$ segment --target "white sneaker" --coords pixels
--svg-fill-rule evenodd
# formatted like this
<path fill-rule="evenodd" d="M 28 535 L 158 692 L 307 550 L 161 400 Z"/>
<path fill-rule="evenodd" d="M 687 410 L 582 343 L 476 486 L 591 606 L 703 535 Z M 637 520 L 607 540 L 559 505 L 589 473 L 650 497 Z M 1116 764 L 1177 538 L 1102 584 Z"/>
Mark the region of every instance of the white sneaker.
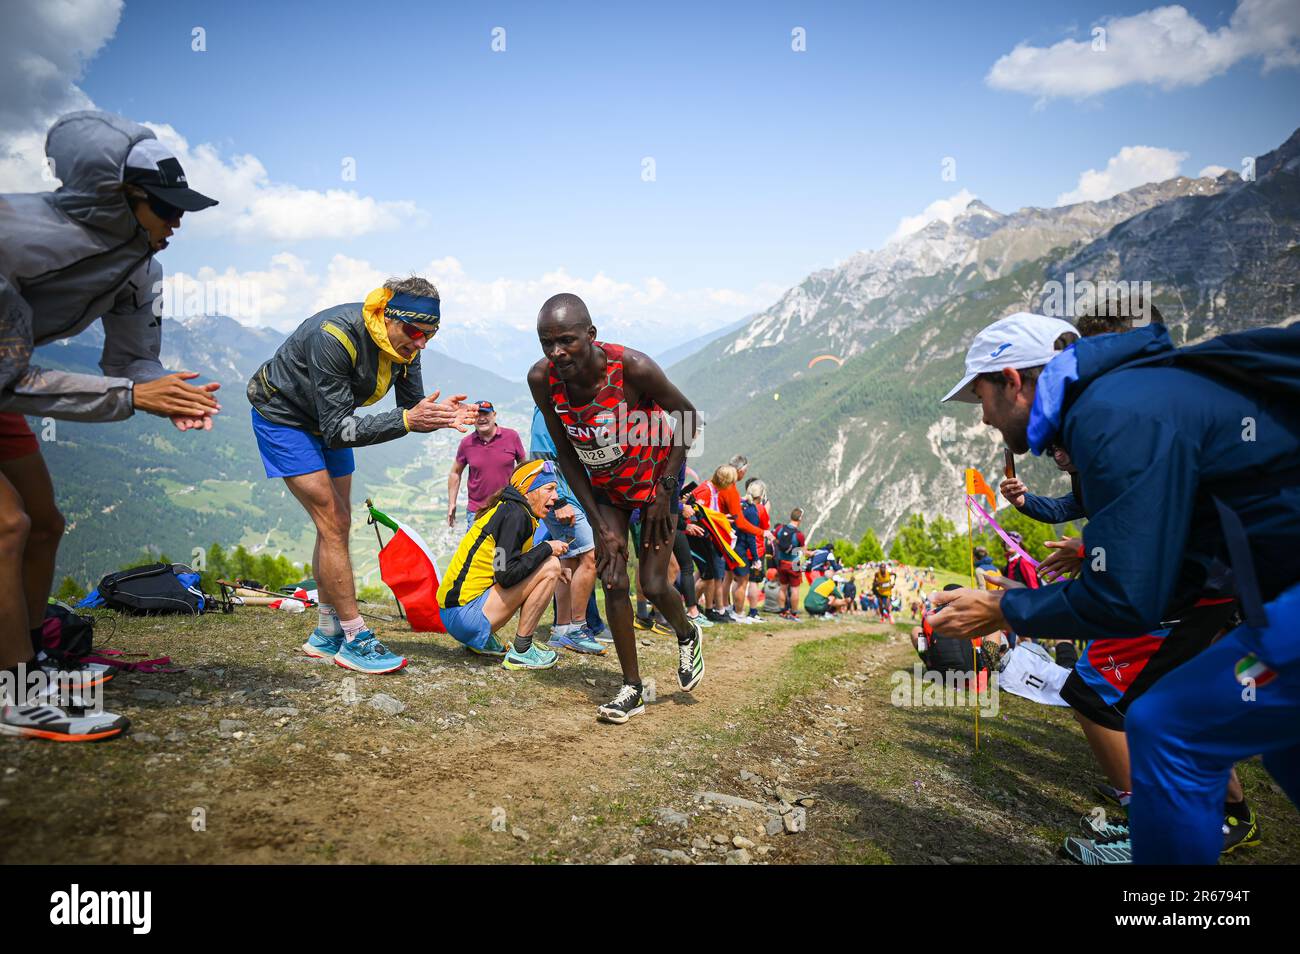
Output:
<path fill-rule="evenodd" d="M 97 741 L 114 737 L 125 731 L 131 725 L 126 718 L 109 712 L 95 712 L 74 704 L 66 707 L 47 705 L 6 705 L 0 708 L 0 734 L 65 742 Z"/>

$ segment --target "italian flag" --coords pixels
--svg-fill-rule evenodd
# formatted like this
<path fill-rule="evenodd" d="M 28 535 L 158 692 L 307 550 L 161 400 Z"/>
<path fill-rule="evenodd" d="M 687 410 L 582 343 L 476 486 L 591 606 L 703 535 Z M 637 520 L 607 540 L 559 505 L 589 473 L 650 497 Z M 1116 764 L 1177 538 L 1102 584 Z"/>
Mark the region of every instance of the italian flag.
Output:
<path fill-rule="evenodd" d="M 379 552 L 380 576 L 401 603 L 413 631 L 443 633 L 448 632 L 441 620 L 436 596 L 439 585 L 436 563 L 427 545 L 417 531 L 371 506 L 368 511 L 372 520 L 389 528 L 394 534 Z"/>

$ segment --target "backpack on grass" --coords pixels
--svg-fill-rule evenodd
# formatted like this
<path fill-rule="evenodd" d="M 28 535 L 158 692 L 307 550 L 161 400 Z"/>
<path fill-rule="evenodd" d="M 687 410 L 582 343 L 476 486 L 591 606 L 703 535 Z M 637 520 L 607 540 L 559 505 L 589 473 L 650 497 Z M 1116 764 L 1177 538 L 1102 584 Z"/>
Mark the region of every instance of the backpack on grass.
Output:
<path fill-rule="evenodd" d="M 102 578 L 96 590 L 78 605 L 85 607 L 104 607 L 133 615 L 150 615 L 180 613 L 197 616 L 205 611 L 208 601 L 199 586 L 199 575 L 183 564 L 156 563 L 111 573 Z"/>

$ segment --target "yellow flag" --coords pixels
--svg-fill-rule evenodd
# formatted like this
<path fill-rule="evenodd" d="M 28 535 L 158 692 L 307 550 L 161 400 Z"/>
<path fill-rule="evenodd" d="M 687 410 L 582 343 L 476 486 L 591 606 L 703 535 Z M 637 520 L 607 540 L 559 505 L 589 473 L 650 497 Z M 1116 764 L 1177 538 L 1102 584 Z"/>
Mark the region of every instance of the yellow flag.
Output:
<path fill-rule="evenodd" d="M 973 468 L 967 468 L 965 472 L 966 492 L 969 496 L 975 497 L 982 495 L 986 497 L 989 505 L 988 509 L 991 514 L 996 511 L 997 507 L 995 494 L 985 481 L 979 471 Z"/>

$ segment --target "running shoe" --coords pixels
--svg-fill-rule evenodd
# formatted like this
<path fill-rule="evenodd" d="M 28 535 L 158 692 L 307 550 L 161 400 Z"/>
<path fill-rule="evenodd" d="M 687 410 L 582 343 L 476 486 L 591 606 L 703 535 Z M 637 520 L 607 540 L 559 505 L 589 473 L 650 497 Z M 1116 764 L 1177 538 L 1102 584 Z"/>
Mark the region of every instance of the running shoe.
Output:
<path fill-rule="evenodd" d="M 1098 783 L 1094 785 L 1094 791 L 1106 801 L 1112 804 L 1122 807 L 1126 807 L 1126 800 L 1130 794 L 1105 783 Z"/>
<path fill-rule="evenodd" d="M 310 657 L 325 659 L 332 659 L 338 654 L 343 642 L 343 637 L 342 633 L 336 636 L 328 636 L 324 634 L 317 627 L 302 646 L 303 652 Z"/>
<path fill-rule="evenodd" d="M 0 734 L 62 742 L 82 742 L 106 740 L 119 735 L 129 727 L 130 723 L 125 717 L 109 712 L 95 712 L 77 704 L 63 707 L 49 705 L 5 705 L 0 708 Z M 82 701 L 74 699 L 74 704 Z"/>
<path fill-rule="evenodd" d="M 585 629 L 580 629 L 570 632 L 552 636 L 548 644 L 553 648 L 564 648 L 582 654 L 602 655 L 606 654 L 606 647 L 599 642 L 586 636 Z"/>
<path fill-rule="evenodd" d="M 383 674 L 403 669 L 407 664 L 407 659 L 390 652 L 370 630 L 363 630 L 351 641 L 344 640 L 334 658 L 334 663 L 342 668 L 366 674 Z"/>
<path fill-rule="evenodd" d="M 1073 669 L 1077 662 L 1078 658 L 1077 649 L 1073 643 L 1065 642 L 1057 644 L 1056 648 L 1055 659 L 1056 664 L 1067 669 Z"/>
<path fill-rule="evenodd" d="M 1107 844 L 1099 844 L 1092 840 L 1083 838 L 1067 837 L 1063 845 L 1063 851 L 1068 857 L 1085 865 L 1132 865 L 1131 842 L 1126 840 Z"/>
<path fill-rule="evenodd" d="M 692 635 L 686 642 L 679 642 L 679 662 L 677 673 L 680 688 L 684 691 L 691 691 L 699 684 L 704 672 L 703 649 L 703 634 L 699 626 L 694 626 Z"/>
<path fill-rule="evenodd" d="M 71 694 L 78 694 L 88 689 L 102 685 L 112 680 L 116 674 L 115 668 L 107 664 L 85 662 L 69 664 L 62 666 L 51 661 L 41 662 L 41 668 L 50 684 Z"/>
<path fill-rule="evenodd" d="M 754 623 L 762 623 L 765 621 L 759 614 L 757 610 L 751 609 L 748 613 L 746 619 Z"/>
<path fill-rule="evenodd" d="M 633 716 L 643 713 L 645 709 L 641 691 L 637 686 L 624 684 L 616 695 L 610 702 L 598 707 L 598 719 L 615 724 L 621 724 L 626 722 Z"/>
<path fill-rule="evenodd" d="M 594 630 L 589 626 L 584 626 L 588 638 L 594 639 L 603 643 L 612 643 L 612 634 L 607 626 L 602 621 Z"/>
<path fill-rule="evenodd" d="M 1244 821 L 1231 815 L 1226 815 L 1223 823 L 1224 846 L 1222 850 L 1222 854 L 1229 854 L 1240 847 L 1255 846 L 1261 843 L 1258 821 L 1255 811 L 1251 807 L 1248 820 Z"/>
<path fill-rule="evenodd" d="M 535 641 L 525 653 L 519 653 L 512 648 L 505 654 L 502 664 L 504 668 L 515 671 L 522 670 L 542 670 L 554 667 L 558 661 L 558 653 L 549 649 L 543 649 Z"/>
<path fill-rule="evenodd" d="M 694 617 L 688 617 L 688 620 L 693 624 L 701 628 L 710 628 L 716 624 L 704 615 L 702 614 Z"/>
<path fill-rule="evenodd" d="M 1098 844 L 1107 844 L 1129 840 L 1131 836 L 1127 821 L 1121 822 L 1099 821 L 1089 814 L 1080 818 L 1079 826 L 1085 839 L 1091 840 Z"/>
<path fill-rule="evenodd" d="M 708 609 L 705 614 L 706 618 L 711 622 L 715 624 L 728 624 L 732 621 L 723 613 L 712 609 Z"/>
<path fill-rule="evenodd" d="M 467 644 L 466 649 L 476 654 L 500 658 L 506 656 L 507 648 L 499 642 L 493 633 L 482 648 L 476 648 Z"/>
<path fill-rule="evenodd" d="M 653 618 L 649 617 L 643 617 L 638 614 L 634 614 L 634 629 L 645 631 L 649 631 L 653 629 L 655 624 Z"/>

